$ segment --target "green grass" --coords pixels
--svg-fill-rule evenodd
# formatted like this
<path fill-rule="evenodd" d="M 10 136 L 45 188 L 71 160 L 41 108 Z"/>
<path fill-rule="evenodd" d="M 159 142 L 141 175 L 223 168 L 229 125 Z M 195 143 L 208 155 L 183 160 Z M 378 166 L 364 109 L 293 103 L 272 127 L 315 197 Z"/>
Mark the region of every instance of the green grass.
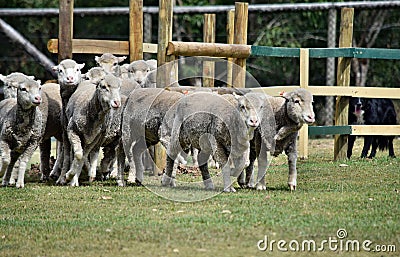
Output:
<path fill-rule="evenodd" d="M 268 191 L 241 190 L 233 194 L 222 193 L 203 201 L 184 203 L 167 200 L 144 187 L 118 187 L 112 182 L 97 182 L 93 185 L 76 188 L 51 186 L 37 183 L 33 177 L 24 189 L 0 188 L 0 256 L 311 256 L 310 252 L 279 252 L 276 245 L 273 252 L 257 250 L 257 242 L 267 236 L 269 240 L 298 240 L 314 240 L 318 243 L 335 236 L 338 229 L 343 228 L 347 230 L 349 240 L 371 240 L 374 244 L 396 245 L 396 253 L 340 252 L 345 256 L 398 256 L 400 249 L 400 159 L 387 159 L 387 152 L 381 153 L 373 160 L 354 159 L 343 163 L 349 166 L 341 167 L 342 162 L 332 162 L 332 140 L 310 140 L 310 160 L 298 162 L 298 190 L 292 194 L 286 187 L 287 171 L 285 156 L 275 157 L 267 175 Z M 319 256 L 337 256 L 338 252 L 330 251 L 327 246 L 323 253 L 313 253 Z M 176 188 L 175 193 L 187 193 L 188 189 Z M 193 189 L 192 194 L 202 194 L 205 190 Z M 396 153 L 400 154 L 399 143 L 396 139 Z M 354 154 L 358 157 L 359 147 Z"/>

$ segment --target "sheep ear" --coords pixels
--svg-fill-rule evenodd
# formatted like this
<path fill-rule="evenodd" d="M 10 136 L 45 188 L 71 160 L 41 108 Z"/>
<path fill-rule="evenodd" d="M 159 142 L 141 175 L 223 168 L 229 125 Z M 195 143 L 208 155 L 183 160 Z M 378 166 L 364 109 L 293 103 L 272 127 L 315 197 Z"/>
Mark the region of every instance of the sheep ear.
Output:
<path fill-rule="evenodd" d="M 41 84 L 41 80 L 36 80 L 36 81 L 40 86 Z"/>
<path fill-rule="evenodd" d="M 97 64 L 98 63 L 100 62 L 100 57 L 99 56 L 95 56 L 95 60 Z"/>
<path fill-rule="evenodd" d="M 1 74 L 0 75 L 0 80 L 4 82 L 5 82 L 6 78 L 7 77 Z"/>
<path fill-rule="evenodd" d="M 290 99 L 290 93 L 286 92 L 282 93 L 284 94 L 281 94 L 282 97 L 288 100 Z"/>
<path fill-rule="evenodd" d="M 83 64 L 78 64 L 78 68 L 81 70 L 85 65 L 85 63 L 81 63 Z"/>
<path fill-rule="evenodd" d="M 118 63 L 122 62 L 128 57 L 124 56 L 122 57 L 118 57 Z"/>
<path fill-rule="evenodd" d="M 33 76 L 27 76 L 28 79 L 34 80 L 36 78 Z"/>
<path fill-rule="evenodd" d="M 58 72 L 59 70 L 59 66 L 57 65 L 58 66 L 54 66 L 53 65 L 52 70 Z"/>

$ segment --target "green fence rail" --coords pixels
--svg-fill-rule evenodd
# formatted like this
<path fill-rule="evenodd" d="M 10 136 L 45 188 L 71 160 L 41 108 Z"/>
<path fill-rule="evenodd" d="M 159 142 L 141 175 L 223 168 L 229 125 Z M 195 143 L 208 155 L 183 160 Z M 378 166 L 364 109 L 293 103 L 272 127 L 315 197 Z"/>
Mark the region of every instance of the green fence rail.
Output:
<path fill-rule="evenodd" d="M 319 58 L 342 57 L 357 58 L 380 59 L 389 59 L 400 60 L 400 49 L 394 49 L 372 48 L 362 48 L 353 47 L 349 48 L 309 48 L 309 58 Z M 271 47 L 263 46 L 251 46 L 251 56 L 288 57 L 300 57 L 300 48 Z"/>

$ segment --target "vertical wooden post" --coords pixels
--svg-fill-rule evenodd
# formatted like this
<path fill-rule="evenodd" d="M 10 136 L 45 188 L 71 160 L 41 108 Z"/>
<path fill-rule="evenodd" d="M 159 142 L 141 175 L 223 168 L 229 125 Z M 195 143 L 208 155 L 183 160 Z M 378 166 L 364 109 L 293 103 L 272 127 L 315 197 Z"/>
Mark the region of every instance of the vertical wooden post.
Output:
<path fill-rule="evenodd" d="M 168 56 L 167 53 L 168 42 L 172 40 L 172 34 L 173 4 L 174 0 L 159 0 L 159 10 L 158 33 L 158 45 L 157 62 L 158 68 L 169 62 L 175 60 L 174 56 Z M 153 171 L 155 175 L 159 173 L 165 168 L 166 164 L 166 152 L 164 147 L 159 143 L 155 145 L 154 158 L 155 163 Z M 171 84 L 171 69 L 163 67 L 157 69 L 157 87 L 165 87 Z"/>
<path fill-rule="evenodd" d="M 229 44 L 233 44 L 234 42 L 234 26 L 235 14 L 235 10 L 229 10 L 227 14 L 227 43 Z M 232 58 L 228 58 L 227 61 L 227 87 L 232 87 L 232 74 L 233 72 L 232 67 L 233 69 L 232 64 L 234 61 L 234 59 Z"/>
<path fill-rule="evenodd" d="M 130 0 L 129 3 L 129 33 L 129 56 L 130 62 L 143 59 L 143 0 Z"/>
<path fill-rule="evenodd" d="M 144 13 L 143 18 L 143 42 L 150 43 L 152 42 L 152 14 L 148 13 Z M 144 57 L 145 59 L 149 59 L 151 58 L 151 54 L 147 53 L 144 53 Z"/>
<path fill-rule="evenodd" d="M 207 43 L 215 43 L 215 27 L 216 15 L 214 14 L 204 14 L 203 41 Z M 203 83 L 203 87 L 214 87 L 215 67 L 215 63 L 211 61 L 204 61 L 203 64 L 203 77 L 202 75 Z"/>
<path fill-rule="evenodd" d="M 234 35 L 234 44 L 247 44 L 247 38 L 248 16 L 248 3 L 243 3 L 235 2 L 235 17 L 234 26 L 235 30 Z M 237 58 L 234 62 L 235 64 L 233 70 L 233 86 L 241 88 L 245 87 L 246 71 L 246 58 Z"/>
<path fill-rule="evenodd" d="M 59 20 L 58 51 L 58 61 L 60 62 L 65 59 L 72 59 L 72 49 L 73 27 L 73 16 L 74 0 L 59 0 Z"/>
<path fill-rule="evenodd" d="M 309 81 L 309 49 L 305 49 L 301 48 L 300 51 L 300 87 L 303 88 L 308 89 Z M 302 159 L 307 159 L 308 157 L 308 125 L 304 124 L 300 130 L 299 133 L 299 157 Z"/>
<path fill-rule="evenodd" d="M 339 47 L 352 47 L 353 27 L 354 8 L 343 8 L 341 12 L 341 21 L 340 30 Z M 338 58 L 337 79 L 337 86 L 349 87 L 350 82 L 351 58 Z M 349 97 L 344 97 L 338 96 L 336 101 L 335 120 L 335 125 L 348 125 L 348 119 Z M 347 158 L 347 135 L 335 135 L 334 150 L 334 160 L 342 160 Z"/>

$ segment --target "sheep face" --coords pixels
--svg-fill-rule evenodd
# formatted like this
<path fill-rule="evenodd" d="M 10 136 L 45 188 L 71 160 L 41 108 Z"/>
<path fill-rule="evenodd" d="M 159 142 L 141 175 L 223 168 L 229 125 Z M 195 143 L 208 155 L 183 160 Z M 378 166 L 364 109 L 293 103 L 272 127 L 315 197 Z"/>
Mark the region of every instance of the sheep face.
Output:
<path fill-rule="evenodd" d="M 95 59 L 96 63 L 101 67 L 107 72 L 111 73 L 115 73 L 119 63 L 123 62 L 126 58 L 126 56 L 122 57 L 117 57 L 110 53 L 105 53 L 101 56 L 96 56 Z"/>
<path fill-rule="evenodd" d="M 27 109 L 38 106 L 41 102 L 42 101 L 41 94 L 41 88 L 40 81 L 28 80 L 27 81 L 20 83 L 17 92 L 17 97 L 18 103 L 22 108 Z"/>
<path fill-rule="evenodd" d="M 128 68 L 128 71 L 130 75 L 130 78 L 134 79 L 141 87 L 145 83 L 145 79 L 147 74 L 150 70 L 150 68 L 146 62 L 142 60 L 138 60 L 131 63 Z"/>
<path fill-rule="evenodd" d="M 25 74 L 17 72 L 15 72 L 8 75 L 9 76 L 4 76 L 0 74 L 0 80 L 3 81 L 4 85 L 4 95 L 5 99 L 12 98 L 16 98 L 17 96 L 17 92 L 19 85 L 19 83 L 21 83 L 29 79 L 33 80 L 35 76 L 26 76 Z"/>
<path fill-rule="evenodd" d="M 76 61 L 69 59 L 67 59 L 62 61 L 59 65 L 53 67 L 53 70 L 57 72 L 58 74 L 58 82 L 63 85 L 71 85 L 69 86 L 78 85 L 81 81 L 82 77 L 81 70 L 85 65 L 86 64 L 79 64 L 75 62 Z"/>
<path fill-rule="evenodd" d="M 121 101 L 120 92 L 121 82 L 118 78 L 111 74 L 107 74 L 97 85 L 97 89 L 100 93 L 100 101 L 104 109 L 108 109 L 111 108 L 115 109 L 120 107 L 121 105 Z"/>
<path fill-rule="evenodd" d="M 260 113 L 264 107 L 265 102 L 265 98 L 264 95 L 256 93 L 249 93 L 244 96 L 239 96 L 237 97 L 239 105 L 239 108 L 242 114 L 245 119 L 247 125 L 251 127 L 257 127 L 259 126 L 261 121 L 261 117 Z"/>
<path fill-rule="evenodd" d="M 289 93 L 284 93 L 283 96 L 287 101 L 287 112 L 290 118 L 295 122 L 301 124 L 305 123 L 310 124 L 315 122 L 315 115 L 313 109 L 313 97 L 311 93 L 303 89 L 299 89 Z"/>
<path fill-rule="evenodd" d="M 105 77 L 107 73 L 103 68 L 99 67 L 92 67 L 87 73 L 82 76 L 91 82 L 91 83 L 98 84 L 100 80 L 104 78 Z"/>

